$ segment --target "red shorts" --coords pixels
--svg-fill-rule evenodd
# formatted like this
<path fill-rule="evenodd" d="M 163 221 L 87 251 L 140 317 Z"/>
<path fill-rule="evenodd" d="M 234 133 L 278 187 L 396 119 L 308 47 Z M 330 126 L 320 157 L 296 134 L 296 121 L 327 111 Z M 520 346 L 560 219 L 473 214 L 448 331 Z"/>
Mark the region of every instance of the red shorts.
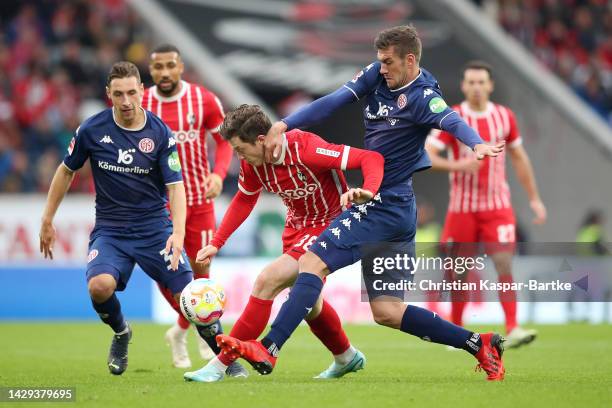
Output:
<path fill-rule="evenodd" d="M 297 260 L 304 254 L 315 241 L 320 233 L 326 229 L 327 225 L 323 226 L 315 227 L 310 227 L 298 229 L 287 227 L 284 229 L 282 237 L 283 245 L 283 253 L 289 255 Z"/>
<path fill-rule="evenodd" d="M 454 242 L 463 243 L 484 244 L 484 251 L 488 252 L 513 251 L 516 239 L 515 228 L 516 223 L 513 208 L 469 213 L 458 213 L 448 212 L 441 238 L 442 243 Z"/>
<path fill-rule="evenodd" d="M 186 232 L 184 244 L 184 248 L 187 254 L 190 259 L 195 259 L 198 251 L 210 242 L 216 229 L 216 223 L 214 209 L 214 204 L 210 203 L 199 206 L 188 206 L 186 217 Z"/>

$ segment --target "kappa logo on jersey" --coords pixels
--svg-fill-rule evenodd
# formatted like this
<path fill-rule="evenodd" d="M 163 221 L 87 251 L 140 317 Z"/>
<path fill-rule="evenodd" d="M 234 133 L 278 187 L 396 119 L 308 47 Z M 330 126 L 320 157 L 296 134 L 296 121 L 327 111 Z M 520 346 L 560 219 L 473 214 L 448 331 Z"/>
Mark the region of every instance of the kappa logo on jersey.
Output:
<path fill-rule="evenodd" d="M 111 144 L 115 144 L 109 135 L 104 135 L 100 141 L 98 142 L 102 143 Z"/>
<path fill-rule="evenodd" d="M 399 108 L 399 109 L 403 109 L 406 106 L 407 102 L 407 98 L 405 94 L 401 94 L 398 98 L 397 100 L 397 104 Z"/>
<path fill-rule="evenodd" d="M 380 193 L 377 193 L 373 198 L 374 201 L 378 201 L 378 202 L 382 203 L 382 199 L 381 198 Z"/>
<path fill-rule="evenodd" d="M 350 230 L 351 222 L 351 220 L 347 218 L 343 219 L 342 218 L 341 223 L 349 230 Z"/>
<path fill-rule="evenodd" d="M 321 247 L 324 247 L 322 248 L 327 249 L 327 245 L 325 241 L 320 241 L 319 243 Z"/>
<path fill-rule="evenodd" d="M 87 263 L 91 262 L 93 260 L 97 257 L 98 253 L 99 253 L 97 249 L 92 249 L 89 253 L 87 259 Z"/>
<path fill-rule="evenodd" d="M 341 232 L 339 228 L 335 227 L 330 230 L 330 231 L 332 234 L 336 236 L 336 238 L 340 239 L 340 234 Z"/>
<path fill-rule="evenodd" d="M 70 154 L 71 156 L 74 149 L 75 144 L 75 140 L 74 136 L 71 140 L 69 145 L 67 149 L 69 156 Z"/>
<path fill-rule="evenodd" d="M 123 164 L 130 165 L 133 161 L 133 157 L 132 153 L 135 153 L 136 149 L 129 149 L 125 150 L 119 149 L 117 163 L 119 164 Z"/>
<path fill-rule="evenodd" d="M 318 190 L 318 186 L 314 184 L 308 184 L 302 188 L 298 188 L 291 190 L 285 190 L 276 193 L 284 199 L 290 199 L 303 198 L 313 193 Z"/>
<path fill-rule="evenodd" d="M 146 153 L 150 153 L 154 150 L 155 146 L 155 144 L 153 140 L 149 138 L 144 138 L 139 141 L 138 147 L 141 152 Z"/>
<path fill-rule="evenodd" d="M 168 144 L 168 148 L 172 148 L 171 147 L 176 145 L 176 139 L 174 137 L 170 137 L 169 140 Z"/>
<path fill-rule="evenodd" d="M 336 158 L 340 156 L 340 152 L 323 148 L 319 147 L 316 149 L 316 153 L 319 154 Z"/>
<path fill-rule="evenodd" d="M 367 215 L 367 211 L 366 206 L 365 204 L 360 204 L 362 205 L 357 205 L 356 207 L 360 213 L 364 213 L 362 214 Z"/>
<path fill-rule="evenodd" d="M 385 105 L 378 101 L 379 107 L 376 115 L 380 117 L 383 116 L 388 116 L 389 114 L 393 109 L 393 107 L 386 105 Z"/>
<path fill-rule="evenodd" d="M 429 88 L 428 88 L 426 89 L 425 89 L 423 93 L 423 97 L 425 98 L 430 95 L 433 94 L 433 90 Z"/>
<path fill-rule="evenodd" d="M 361 220 L 361 214 L 358 212 L 351 212 L 351 214 L 359 223 Z"/>

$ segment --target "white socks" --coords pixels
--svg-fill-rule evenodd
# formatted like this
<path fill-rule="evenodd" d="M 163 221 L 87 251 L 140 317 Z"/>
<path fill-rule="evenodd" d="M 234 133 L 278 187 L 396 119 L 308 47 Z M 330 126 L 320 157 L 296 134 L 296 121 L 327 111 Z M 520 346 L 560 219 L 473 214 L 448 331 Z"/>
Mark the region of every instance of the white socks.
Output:
<path fill-rule="evenodd" d="M 356 353 L 356 350 L 351 344 L 350 347 L 344 352 L 340 354 L 336 355 L 334 355 L 335 362 L 340 365 L 345 365 L 349 363 L 354 357 Z"/>

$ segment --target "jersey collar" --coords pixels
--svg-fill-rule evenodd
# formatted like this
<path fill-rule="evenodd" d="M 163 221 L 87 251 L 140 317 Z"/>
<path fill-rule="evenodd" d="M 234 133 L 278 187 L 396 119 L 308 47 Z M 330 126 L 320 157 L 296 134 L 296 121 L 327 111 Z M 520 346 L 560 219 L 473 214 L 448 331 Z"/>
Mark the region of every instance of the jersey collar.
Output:
<path fill-rule="evenodd" d="M 147 120 L 147 114 L 143 107 L 139 107 L 142 111 L 144 115 L 144 121 L 141 127 L 137 128 L 126 128 L 120 125 L 117 121 L 115 115 L 114 109 L 115 108 L 111 107 L 111 110 L 114 123 L 120 128 L 127 131 L 133 131 L 131 132 L 140 131 L 146 126 Z"/>
<path fill-rule="evenodd" d="M 287 138 L 285 133 L 283 133 L 283 139 L 280 157 L 279 158 L 276 162 L 272 163 L 274 165 L 281 165 L 284 161 L 288 145 L 288 143 Z"/>
<path fill-rule="evenodd" d="M 485 117 L 490 114 L 494 107 L 494 105 L 490 100 L 487 104 L 487 108 L 483 111 L 475 111 L 470 108 L 468 103 L 465 101 L 461 103 L 461 108 L 463 112 L 468 115 L 476 118 L 480 118 Z"/>
<path fill-rule="evenodd" d="M 182 80 L 181 81 L 181 88 L 179 92 L 175 95 L 169 97 L 165 97 L 161 95 L 158 91 L 157 85 L 153 87 L 153 92 L 155 96 L 155 98 L 161 101 L 162 102 L 173 102 L 177 101 L 183 97 L 187 91 L 187 89 L 189 85 L 186 81 Z"/>

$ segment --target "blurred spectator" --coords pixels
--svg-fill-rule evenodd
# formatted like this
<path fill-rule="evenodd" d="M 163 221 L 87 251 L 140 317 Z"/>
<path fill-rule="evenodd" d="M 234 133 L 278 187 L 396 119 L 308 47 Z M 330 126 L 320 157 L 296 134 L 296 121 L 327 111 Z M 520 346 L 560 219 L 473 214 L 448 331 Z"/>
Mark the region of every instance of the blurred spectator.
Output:
<path fill-rule="evenodd" d="M 565 81 L 599 114 L 612 126 L 612 4 L 607 0 L 490 0 L 486 3 L 496 3 L 498 21 L 507 31 L 529 48 L 544 65 L 555 72 Z"/>

